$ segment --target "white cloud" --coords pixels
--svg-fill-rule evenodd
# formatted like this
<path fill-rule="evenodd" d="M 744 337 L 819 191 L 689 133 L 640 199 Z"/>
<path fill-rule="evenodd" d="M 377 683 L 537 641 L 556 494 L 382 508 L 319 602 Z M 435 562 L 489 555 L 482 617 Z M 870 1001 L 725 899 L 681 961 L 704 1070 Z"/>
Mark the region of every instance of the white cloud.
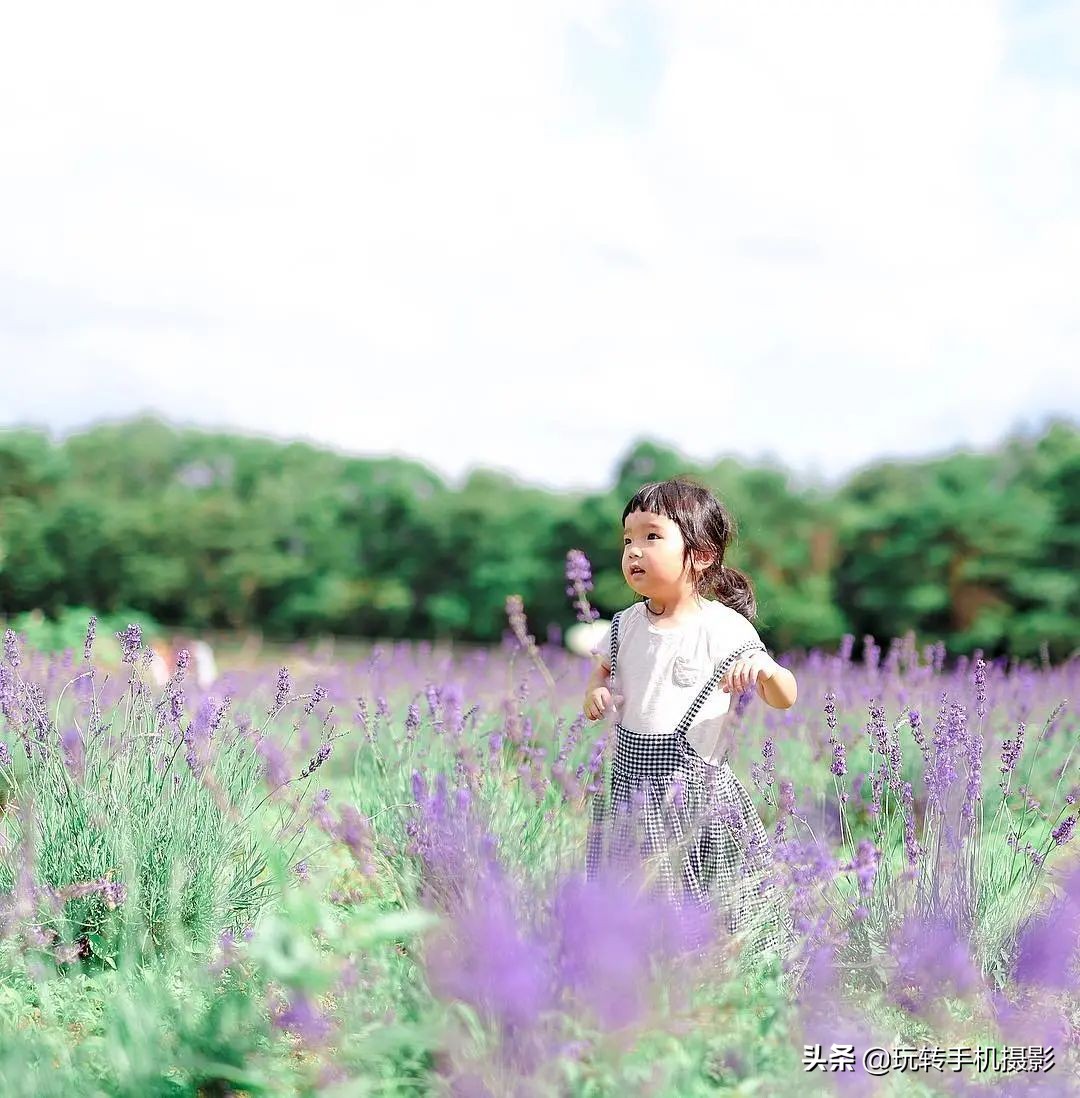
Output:
<path fill-rule="evenodd" d="M 656 42 L 643 43 L 650 19 L 600 0 L 594 3 L 422 5 L 187 6 L 170 18 L 148 5 L 26 6 L 10 17 L 0 56 L 0 131 L 8 166 L 0 178 L 0 287 L 18 286 L 12 307 L 0 310 L 0 352 L 5 378 L 0 423 L 31 419 L 63 427 L 152 405 L 180 419 L 317 439 L 357 452 L 411 454 L 454 478 L 474 464 L 503 467 L 551 485 L 602 486 L 633 437 L 665 438 L 693 457 L 774 453 L 790 465 L 836 475 L 881 453 L 933 453 L 952 441 L 986 446 L 1018 420 L 1052 407 L 1080 410 L 1073 287 L 1080 281 L 1080 85 L 1030 66 L 1076 15 L 1063 8 L 1033 17 L 979 0 L 949 4 L 664 4 L 655 6 Z M 604 96 L 623 97 L 638 76 L 656 86 L 628 111 L 597 109 Z"/>

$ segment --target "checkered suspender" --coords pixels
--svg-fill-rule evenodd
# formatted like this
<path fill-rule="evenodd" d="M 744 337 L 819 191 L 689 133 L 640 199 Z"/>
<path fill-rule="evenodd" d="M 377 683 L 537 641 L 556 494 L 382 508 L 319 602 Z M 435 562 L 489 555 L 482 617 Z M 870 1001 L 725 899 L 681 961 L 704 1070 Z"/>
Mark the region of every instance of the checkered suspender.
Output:
<path fill-rule="evenodd" d="M 716 665 L 713 674 L 692 703 L 689 709 L 677 726 L 677 731 L 684 735 L 697 715 L 711 691 L 718 685 L 731 666 L 741 657 L 751 651 L 766 651 L 765 646 L 757 641 L 750 641 L 738 647 Z"/>
<path fill-rule="evenodd" d="M 622 611 L 618 611 L 613 615 L 610 639 L 611 689 L 613 695 L 615 691 L 614 689 L 618 646 L 618 635 L 619 621 Z"/>

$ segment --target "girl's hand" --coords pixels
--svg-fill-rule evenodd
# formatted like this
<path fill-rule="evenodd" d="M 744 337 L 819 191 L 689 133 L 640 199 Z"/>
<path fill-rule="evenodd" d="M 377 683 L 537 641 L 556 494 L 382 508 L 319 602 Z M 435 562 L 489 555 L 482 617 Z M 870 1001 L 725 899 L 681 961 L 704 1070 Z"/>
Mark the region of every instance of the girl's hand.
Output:
<path fill-rule="evenodd" d="M 588 720 L 597 720 L 602 716 L 612 701 L 610 691 L 605 687 L 599 687 L 588 692 L 583 703 L 583 712 Z"/>
<path fill-rule="evenodd" d="M 778 668 L 778 664 L 765 652 L 753 652 L 736 661 L 722 680 L 722 692 L 743 692 L 749 685 L 768 681 Z"/>
<path fill-rule="evenodd" d="M 583 706 L 583 711 L 588 720 L 598 720 L 610 711 L 613 717 L 617 716 L 624 698 L 622 694 L 612 694 L 607 687 L 599 687 L 586 694 Z"/>

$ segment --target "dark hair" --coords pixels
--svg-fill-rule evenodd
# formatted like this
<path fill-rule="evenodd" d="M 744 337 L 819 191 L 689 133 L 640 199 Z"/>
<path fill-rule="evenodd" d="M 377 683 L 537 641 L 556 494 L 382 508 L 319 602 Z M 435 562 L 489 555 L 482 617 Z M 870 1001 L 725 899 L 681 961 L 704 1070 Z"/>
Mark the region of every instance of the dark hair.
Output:
<path fill-rule="evenodd" d="M 664 515 L 679 526 L 684 542 L 684 567 L 689 560 L 691 552 L 697 555 L 712 554 L 715 558 L 712 564 L 695 576 L 695 590 L 699 596 L 710 596 L 737 611 L 753 623 L 758 609 L 752 586 L 745 574 L 724 564 L 723 557 L 736 532 L 735 521 L 723 505 L 710 490 L 689 476 L 677 476 L 664 481 L 645 484 L 632 497 L 623 511 L 622 520 L 635 511 L 644 511 Z"/>

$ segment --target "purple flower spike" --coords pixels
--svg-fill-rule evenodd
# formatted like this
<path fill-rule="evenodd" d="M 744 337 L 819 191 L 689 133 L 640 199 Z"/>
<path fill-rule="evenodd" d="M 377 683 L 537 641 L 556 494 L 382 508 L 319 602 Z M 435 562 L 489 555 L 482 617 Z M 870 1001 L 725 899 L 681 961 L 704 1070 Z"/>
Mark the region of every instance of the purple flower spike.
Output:
<path fill-rule="evenodd" d="M 71 728 L 61 734 L 61 743 L 66 767 L 75 779 L 81 780 L 85 772 L 85 754 L 83 740 L 77 728 Z"/>
<path fill-rule="evenodd" d="M 277 691 L 274 705 L 274 709 L 280 709 L 285 703 L 288 697 L 290 690 L 290 681 L 288 669 L 285 667 L 281 667 L 278 672 Z"/>
<path fill-rule="evenodd" d="M 136 623 L 131 623 L 125 630 L 116 632 L 115 636 L 120 642 L 122 649 L 122 662 L 134 665 L 141 647 L 141 627 Z"/>
<path fill-rule="evenodd" d="M 332 745 L 328 742 L 323 742 L 318 749 L 316 753 L 309 761 L 308 765 L 300 774 L 301 779 L 308 777 L 316 770 L 327 760 L 331 753 Z"/>
<path fill-rule="evenodd" d="M 13 630 L 9 629 L 5 630 L 4 642 L 5 660 L 13 669 L 19 667 L 20 661 L 17 637 Z"/>
<path fill-rule="evenodd" d="M 313 687 L 311 696 L 304 710 L 305 715 L 310 714 L 315 708 L 327 695 L 326 689 L 320 685 L 316 683 Z"/>
<path fill-rule="evenodd" d="M 263 737 L 256 745 L 256 753 L 262 758 L 264 778 L 267 783 L 273 790 L 285 785 L 290 781 L 287 755 L 283 748 L 270 737 Z"/>
<path fill-rule="evenodd" d="M 1052 832 L 1053 841 L 1058 845 L 1062 845 L 1068 842 L 1072 837 L 1076 824 L 1076 816 L 1067 816 Z"/>
<path fill-rule="evenodd" d="M 977 711 L 978 716 L 983 717 L 986 712 L 986 662 L 979 653 L 974 662 L 974 682 L 976 691 Z"/>
<path fill-rule="evenodd" d="M 1023 986 L 1035 985 L 1050 989 L 1065 990 L 1074 986 L 1075 977 L 1070 970 L 1080 930 L 1080 869 L 1073 868 L 1064 881 L 1064 895 L 1054 901 L 1047 912 L 1028 921 L 1017 938 L 1017 956 L 1014 975 L 1017 984 Z"/>
<path fill-rule="evenodd" d="M 550 966 L 542 942 L 535 940 L 520 928 L 502 882 L 492 876 L 479 883 L 476 899 L 456 915 L 449 930 L 432 942 L 428 954 L 428 972 L 433 990 L 442 997 L 462 1000 L 487 1015 L 504 1030 L 512 1032 L 528 1028 L 553 1004 L 553 991 L 549 979 Z"/>
<path fill-rule="evenodd" d="M 584 622 L 596 620 L 600 612 L 589 604 L 586 592 L 593 588 L 592 580 L 591 565 L 585 553 L 577 548 L 567 552 L 566 577 L 571 584 L 566 590 L 568 596 L 576 596 L 577 620 Z"/>
<path fill-rule="evenodd" d="M 838 777 L 842 777 L 847 773 L 846 763 L 845 748 L 842 742 L 838 741 L 834 744 L 833 751 L 833 761 L 830 767 L 830 772 Z"/>
<path fill-rule="evenodd" d="M 937 1002 L 945 995 L 964 996 L 979 985 L 979 974 L 972 960 L 970 948 L 965 938 L 946 919 L 911 916 L 904 924 L 890 945 L 890 950 L 897 962 L 896 974 L 890 984 L 890 994 L 902 1008 L 918 1012 Z"/>
<path fill-rule="evenodd" d="M 323 1043 L 331 1031 L 332 1025 L 329 1019 L 303 991 L 294 991 L 291 996 L 291 1002 L 285 1009 L 273 1012 L 272 1019 L 274 1027 L 293 1033 L 307 1046 L 317 1046 Z"/>

